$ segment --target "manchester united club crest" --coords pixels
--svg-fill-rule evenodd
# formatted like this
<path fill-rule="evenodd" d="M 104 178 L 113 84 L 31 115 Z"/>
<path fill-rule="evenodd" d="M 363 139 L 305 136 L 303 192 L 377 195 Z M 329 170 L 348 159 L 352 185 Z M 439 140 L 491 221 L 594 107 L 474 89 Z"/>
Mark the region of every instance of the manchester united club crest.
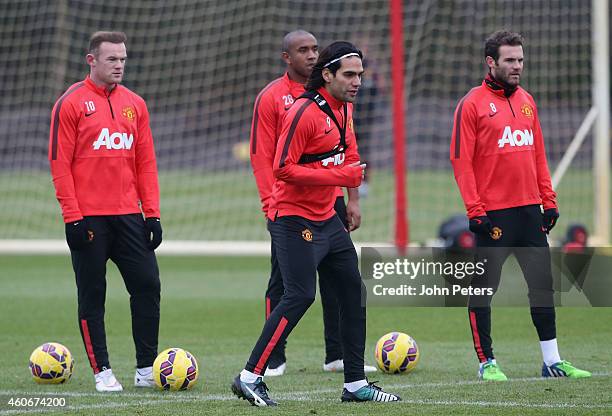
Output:
<path fill-rule="evenodd" d="M 136 115 L 135 110 L 130 106 L 123 108 L 121 114 L 131 122 L 133 121 Z"/>
<path fill-rule="evenodd" d="M 533 108 L 528 104 L 526 103 L 521 106 L 521 113 L 527 117 L 529 118 L 533 118 L 534 116 Z"/>
<path fill-rule="evenodd" d="M 304 229 L 301 234 L 303 239 L 308 242 L 312 242 L 313 236 L 312 232 L 308 229 Z"/>
<path fill-rule="evenodd" d="M 351 117 L 348 121 L 348 127 L 351 132 L 355 132 L 354 131 L 353 119 Z"/>
<path fill-rule="evenodd" d="M 493 227 L 491 232 L 490 235 L 493 240 L 499 240 L 502 236 L 502 229 L 498 227 Z"/>

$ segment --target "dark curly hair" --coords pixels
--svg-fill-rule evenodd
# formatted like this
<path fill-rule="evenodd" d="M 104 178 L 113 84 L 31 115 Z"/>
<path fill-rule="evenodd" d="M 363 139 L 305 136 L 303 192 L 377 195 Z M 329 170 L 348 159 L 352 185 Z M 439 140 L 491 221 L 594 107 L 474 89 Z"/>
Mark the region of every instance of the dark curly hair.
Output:
<path fill-rule="evenodd" d="M 499 50 L 500 46 L 508 45 L 509 46 L 522 46 L 524 40 L 522 36 L 518 33 L 504 30 L 500 30 L 493 33 L 485 40 L 484 51 L 484 57 L 490 56 L 497 62 L 499 58 Z"/>
<path fill-rule="evenodd" d="M 334 75 L 341 66 L 341 59 L 348 55 L 359 56 L 360 59 L 363 59 L 363 54 L 356 46 L 349 42 L 345 41 L 336 41 L 329 45 L 321 52 L 309 78 L 306 85 L 306 90 L 316 90 L 325 85 L 325 81 L 322 75 L 323 68 L 328 68 Z"/>

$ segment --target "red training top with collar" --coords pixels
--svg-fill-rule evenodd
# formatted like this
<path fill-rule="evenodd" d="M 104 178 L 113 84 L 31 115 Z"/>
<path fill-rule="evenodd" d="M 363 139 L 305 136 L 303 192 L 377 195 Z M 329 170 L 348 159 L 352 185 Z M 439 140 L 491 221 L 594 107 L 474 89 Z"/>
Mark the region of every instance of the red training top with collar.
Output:
<path fill-rule="evenodd" d="M 297 163 L 303 154 L 318 154 L 330 151 L 340 143 L 340 133 L 336 125 L 311 99 L 299 99 L 291 108 L 284 119 L 281 132 L 274 159 L 274 175 L 276 179 L 273 190 L 272 202 L 267 214 L 272 221 L 278 216 L 296 215 L 315 221 L 320 221 L 328 219 L 335 215 L 334 207 L 338 186 L 355 188 L 361 183 L 362 171 L 360 167 L 347 166 L 360 160 L 353 128 L 352 105 L 347 104 L 346 152 L 320 161 L 304 164 Z M 323 87 L 317 90 L 328 103 L 340 125 L 344 125 L 343 103 L 330 95 Z"/>
<path fill-rule="evenodd" d="M 159 190 L 155 154 L 147 107 L 143 99 L 122 85 L 117 85 L 109 92 L 103 87 L 97 86 L 88 76 L 85 80 L 72 85 L 55 104 L 51 118 L 49 153 L 50 166 L 57 197 L 66 223 L 78 220 L 86 216 L 141 213 L 139 202 L 146 217 L 159 217 Z"/>
<path fill-rule="evenodd" d="M 481 86 L 473 88 L 459 103 L 455 112 L 450 152 L 450 156 L 455 178 L 464 202 L 469 218 L 486 215 L 486 211 L 502 209 L 533 204 L 543 204 L 544 209 L 557 208 L 556 195 L 552 187 L 545 151 L 542 132 L 535 102 L 530 94 L 519 86 L 510 96 L 506 97 L 504 90 L 496 86 L 494 80 L 488 76 Z"/>
<path fill-rule="evenodd" d="M 268 84 L 257 96 L 254 107 L 250 140 L 250 155 L 251 163 L 262 205 L 262 211 L 267 214 L 273 190 L 274 179 L 273 170 L 273 164 L 276 146 L 281 132 L 283 119 L 294 102 L 305 90 L 303 85 L 292 80 L 286 72 L 284 75 Z M 342 196 L 342 191 L 339 187 L 337 195 Z"/>

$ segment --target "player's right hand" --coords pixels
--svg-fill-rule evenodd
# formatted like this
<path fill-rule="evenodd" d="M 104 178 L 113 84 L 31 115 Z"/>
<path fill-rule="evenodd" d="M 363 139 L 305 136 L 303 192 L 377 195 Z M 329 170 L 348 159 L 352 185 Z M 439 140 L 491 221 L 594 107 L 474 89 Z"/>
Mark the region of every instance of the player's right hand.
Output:
<path fill-rule="evenodd" d="M 469 228 L 472 233 L 489 235 L 492 231 L 493 226 L 489 218 L 485 215 L 486 216 L 480 216 L 469 219 Z"/>
<path fill-rule="evenodd" d="M 353 169 L 351 170 L 355 172 L 353 179 L 357 180 L 355 184 L 349 187 L 358 187 L 361 183 L 362 180 L 365 176 L 366 163 L 361 163 L 361 161 L 356 161 L 346 166 L 349 168 L 359 168 L 357 169 Z M 359 175 L 358 177 L 356 176 Z"/>
<path fill-rule="evenodd" d="M 81 250 L 93 241 L 94 236 L 93 232 L 87 229 L 87 223 L 85 218 L 79 220 L 65 224 L 66 240 L 70 249 L 74 251 Z"/>

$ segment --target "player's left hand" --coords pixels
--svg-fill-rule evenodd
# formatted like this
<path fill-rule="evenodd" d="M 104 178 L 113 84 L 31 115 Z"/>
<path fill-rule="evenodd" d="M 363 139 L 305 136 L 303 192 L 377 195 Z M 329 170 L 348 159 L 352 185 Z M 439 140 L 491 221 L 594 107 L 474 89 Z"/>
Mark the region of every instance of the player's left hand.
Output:
<path fill-rule="evenodd" d="M 359 228 L 361 223 L 361 215 L 359 203 L 358 201 L 353 200 L 349 200 L 346 207 L 347 215 L 347 221 L 349 225 L 349 231 L 353 231 Z"/>
<path fill-rule="evenodd" d="M 160 219 L 154 217 L 150 217 L 145 219 L 145 227 L 147 231 L 148 247 L 149 250 L 154 250 L 161 244 L 162 240 L 162 229 Z"/>
<path fill-rule="evenodd" d="M 550 209 L 545 209 L 542 215 L 542 231 L 548 234 L 554 227 L 560 215 L 557 208 L 548 208 Z"/>

